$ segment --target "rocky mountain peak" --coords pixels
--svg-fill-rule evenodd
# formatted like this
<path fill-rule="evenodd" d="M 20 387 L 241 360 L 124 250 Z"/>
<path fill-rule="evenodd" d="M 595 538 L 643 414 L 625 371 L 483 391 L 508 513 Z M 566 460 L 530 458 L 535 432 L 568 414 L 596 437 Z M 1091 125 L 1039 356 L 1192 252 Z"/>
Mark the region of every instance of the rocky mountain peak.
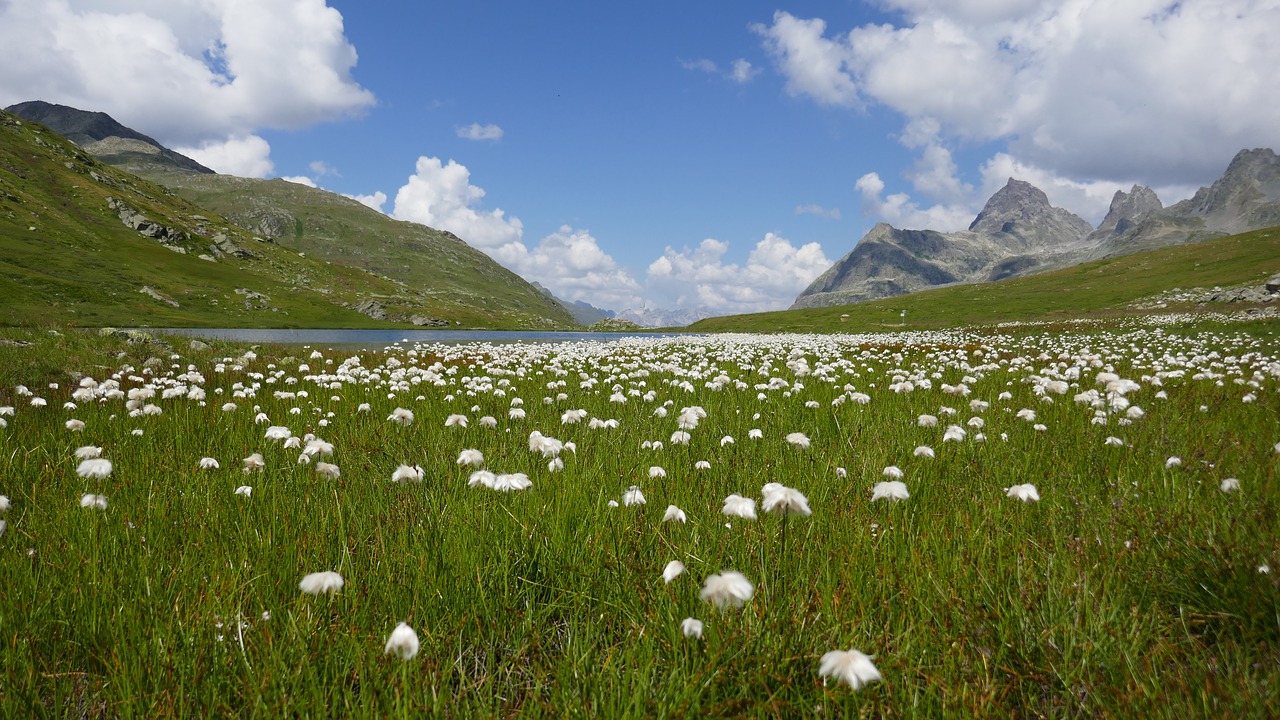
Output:
<path fill-rule="evenodd" d="M 1026 218 L 1049 211 L 1052 207 L 1045 192 L 1027 182 L 1009 177 L 1007 184 L 993 195 L 969 227 L 969 231 L 982 232 L 1010 232 L 1003 226 L 1020 218 Z"/>
<path fill-rule="evenodd" d="M 1107 215 L 1099 226 L 1097 231 L 1120 233 L 1142 221 L 1152 213 L 1162 209 L 1163 205 L 1156 194 L 1151 188 L 1135 184 L 1128 193 L 1118 190 L 1113 197 Z"/>

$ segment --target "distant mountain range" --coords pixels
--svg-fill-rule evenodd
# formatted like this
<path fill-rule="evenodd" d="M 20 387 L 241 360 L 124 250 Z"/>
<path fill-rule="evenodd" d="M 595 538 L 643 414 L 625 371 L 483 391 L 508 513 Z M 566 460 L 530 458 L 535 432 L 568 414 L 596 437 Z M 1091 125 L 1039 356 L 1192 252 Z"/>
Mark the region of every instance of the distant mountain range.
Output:
<path fill-rule="evenodd" d="M 791 309 L 840 305 L 891 297 L 947 284 L 993 281 L 1146 250 L 1204 240 L 1280 224 L 1280 160 L 1270 148 L 1239 152 L 1218 181 L 1198 191 L 1193 197 L 1166 208 L 1150 188 L 1136 185 L 1128 192 L 1116 192 L 1107 215 L 1097 228 L 1066 210 L 1051 206 L 1045 193 L 1026 182 L 1012 179 L 991 197 L 966 231 L 901 230 L 881 222 L 865 235 L 850 252 L 820 276 L 798 296 Z"/>
<path fill-rule="evenodd" d="M 683 327 L 713 315 L 703 309 L 687 310 L 674 310 L 645 306 L 640 308 L 632 308 L 619 312 L 616 317 L 622 320 L 626 320 L 646 328 L 671 327 Z"/>

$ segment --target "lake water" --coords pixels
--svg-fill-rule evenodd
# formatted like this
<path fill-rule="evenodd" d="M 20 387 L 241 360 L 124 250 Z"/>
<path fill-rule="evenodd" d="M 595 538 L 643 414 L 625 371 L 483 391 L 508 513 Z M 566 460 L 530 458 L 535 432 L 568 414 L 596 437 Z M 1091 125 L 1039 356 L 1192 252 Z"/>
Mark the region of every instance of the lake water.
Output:
<path fill-rule="evenodd" d="M 148 332 L 172 334 L 191 337 L 253 343 L 325 346 L 335 345 L 371 347 L 382 347 L 396 342 L 434 343 L 490 342 L 494 343 L 610 341 L 627 338 L 647 338 L 674 337 L 673 333 L 618 332 L 503 331 L 483 330 L 410 330 L 350 329 L 255 329 L 209 328 L 147 328 Z"/>

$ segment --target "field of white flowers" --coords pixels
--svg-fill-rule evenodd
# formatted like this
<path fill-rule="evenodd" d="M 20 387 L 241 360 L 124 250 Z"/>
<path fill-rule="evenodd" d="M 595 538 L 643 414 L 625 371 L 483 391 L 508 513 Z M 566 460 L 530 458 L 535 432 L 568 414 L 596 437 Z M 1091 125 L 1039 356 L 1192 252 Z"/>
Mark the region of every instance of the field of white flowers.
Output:
<path fill-rule="evenodd" d="M 723 336 L 567 344 L 398 345 L 372 352 L 290 347 L 220 356 L 182 349 L 143 363 L 107 355 L 60 381 L 0 386 L 0 714 L 7 717 L 516 715 L 520 716 L 1257 717 L 1280 714 L 1280 394 L 1280 347 L 1269 333 L 1083 328 L 1065 334 L 1018 329 L 839 336 Z"/>

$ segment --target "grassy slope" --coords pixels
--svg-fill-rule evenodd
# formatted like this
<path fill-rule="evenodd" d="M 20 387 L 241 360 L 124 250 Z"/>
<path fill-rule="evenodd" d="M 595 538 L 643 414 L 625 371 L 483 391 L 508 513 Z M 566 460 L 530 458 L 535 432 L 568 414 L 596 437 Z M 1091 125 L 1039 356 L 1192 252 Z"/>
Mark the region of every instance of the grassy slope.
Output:
<path fill-rule="evenodd" d="M 296 251 L 255 238 L 216 213 L 182 200 L 158 185 L 100 163 L 43 126 L 20 121 L 0 113 L 0 299 L 0 325 L 304 327 L 396 327 L 402 324 L 376 321 L 340 305 L 370 299 L 385 301 L 389 310 L 432 315 L 466 327 L 539 328 L 572 324 L 531 305 L 527 310 L 472 304 L 474 298 L 444 301 L 407 291 L 402 283 L 363 269 L 301 256 Z M 125 226 L 107 204 L 107 197 L 122 200 L 152 220 L 188 233 L 183 255 Z M 196 257 L 207 252 L 208 237 L 221 232 L 257 257 L 249 259 L 226 257 L 215 263 Z M 261 293 L 271 298 L 247 308 L 237 288 Z M 177 308 L 138 292 L 145 285 L 178 302 Z"/>
<path fill-rule="evenodd" d="M 429 308 L 437 316 L 464 317 L 469 324 L 483 323 L 483 317 L 501 313 L 525 317 L 526 327 L 536 327 L 540 318 L 546 327 L 577 325 L 567 311 L 517 275 L 453 235 L 415 223 L 397 221 L 344 196 L 282 180 L 263 180 L 201 174 L 137 166 L 138 171 L 200 206 L 211 208 L 247 227 L 257 228 L 264 216 L 276 218 L 275 240 L 281 245 L 333 263 L 359 268 L 402 284 L 399 296 L 384 299 L 389 309 L 402 308 L 406 297 Z"/>
<path fill-rule="evenodd" d="M 1258 284 L 1280 271 L 1280 229 L 1272 228 L 1187 245 L 1103 260 L 1056 271 L 997 282 L 952 286 L 855 305 L 708 318 L 687 328 L 696 332 L 850 332 L 891 328 L 936 328 L 1011 321 L 1050 321 L 1081 317 L 1104 317 L 1133 313 L 1128 304 L 1170 289 Z M 905 324 L 900 313 L 906 311 Z"/>

